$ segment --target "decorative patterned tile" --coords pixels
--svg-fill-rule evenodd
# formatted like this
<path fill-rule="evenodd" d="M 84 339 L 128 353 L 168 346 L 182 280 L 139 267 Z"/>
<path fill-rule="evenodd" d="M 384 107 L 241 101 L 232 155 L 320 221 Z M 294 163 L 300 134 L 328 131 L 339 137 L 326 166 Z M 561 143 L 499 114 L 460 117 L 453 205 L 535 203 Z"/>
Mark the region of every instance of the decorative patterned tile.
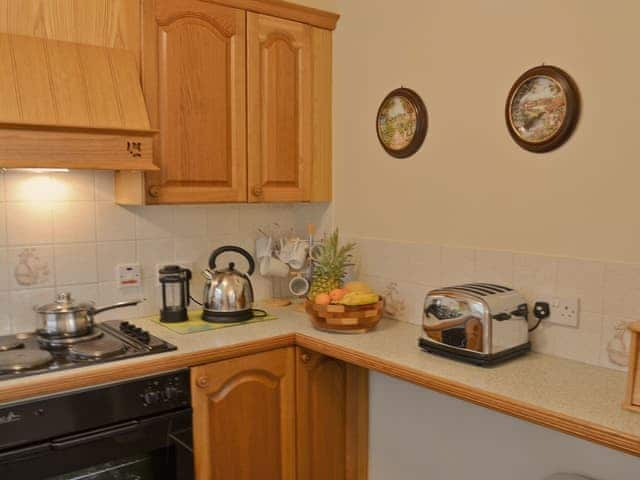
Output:
<path fill-rule="evenodd" d="M 632 321 L 631 319 L 606 314 L 603 318 L 601 341 L 599 352 L 599 362 L 601 366 L 621 370 L 627 370 L 629 358 L 630 338 L 630 333 L 627 327 Z"/>
<path fill-rule="evenodd" d="M 13 290 L 41 288 L 54 285 L 54 254 L 52 246 L 36 246 L 32 247 L 15 247 L 7 250 L 8 260 L 9 288 Z"/>

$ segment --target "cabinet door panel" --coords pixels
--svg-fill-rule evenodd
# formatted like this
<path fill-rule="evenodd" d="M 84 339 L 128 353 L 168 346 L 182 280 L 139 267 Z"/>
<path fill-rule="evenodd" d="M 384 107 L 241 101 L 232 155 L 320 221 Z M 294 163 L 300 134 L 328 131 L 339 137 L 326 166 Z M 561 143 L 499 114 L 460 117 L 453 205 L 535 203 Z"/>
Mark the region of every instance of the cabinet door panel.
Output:
<path fill-rule="evenodd" d="M 296 382 L 297 396 L 297 474 L 299 479 L 312 480 L 366 480 L 368 461 L 368 371 L 324 355 L 297 348 Z"/>
<path fill-rule="evenodd" d="M 311 28 L 307 25 L 262 15 L 247 13 L 248 86 L 248 120 L 249 130 L 248 153 L 249 201 L 308 201 L 310 197 L 312 154 L 312 73 Z"/>
<path fill-rule="evenodd" d="M 197 0 L 156 0 L 151 19 L 144 17 L 153 23 L 152 28 L 145 28 L 145 44 L 145 90 L 149 102 L 156 101 L 155 126 L 160 129 L 159 147 L 156 162 L 161 170 L 147 175 L 147 194 L 149 203 L 184 203 L 246 200 L 246 103 L 245 99 L 246 65 L 245 12 Z"/>
<path fill-rule="evenodd" d="M 196 471 L 198 480 L 263 480 L 292 480 L 294 476 L 295 400 L 294 383 L 295 379 L 294 352 L 291 347 L 210 364 L 193 368 L 191 372 L 194 416 L 194 436 Z"/>

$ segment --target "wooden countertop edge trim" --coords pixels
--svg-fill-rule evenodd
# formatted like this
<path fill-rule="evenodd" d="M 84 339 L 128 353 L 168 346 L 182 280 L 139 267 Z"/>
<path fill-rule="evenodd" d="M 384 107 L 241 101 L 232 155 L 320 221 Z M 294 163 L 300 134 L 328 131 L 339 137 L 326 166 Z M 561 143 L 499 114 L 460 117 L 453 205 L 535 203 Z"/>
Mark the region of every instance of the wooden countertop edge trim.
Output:
<path fill-rule="evenodd" d="M 366 368 L 389 375 L 490 409 L 565 433 L 634 455 L 640 456 L 640 438 L 566 415 L 561 414 L 479 389 L 413 369 L 368 355 L 357 352 L 306 336 L 302 334 L 296 334 L 296 345 Z"/>
<path fill-rule="evenodd" d="M 175 355 L 170 357 L 162 355 L 150 357 L 146 361 L 131 365 L 125 368 L 118 362 L 104 364 L 101 369 L 93 371 L 81 369 L 75 370 L 77 375 L 56 380 L 44 375 L 30 377 L 34 382 L 8 390 L 0 390 L 0 403 L 11 402 L 31 397 L 40 396 L 122 380 L 154 374 L 198 365 L 290 346 L 295 345 L 295 334 L 291 333 L 260 340 L 241 343 L 227 347 Z"/>
<path fill-rule="evenodd" d="M 0 403 L 11 402 L 31 397 L 47 395 L 69 390 L 81 388 L 193 366 L 295 345 L 345 361 L 349 363 L 385 374 L 518 418 L 634 455 L 640 456 L 640 438 L 575 418 L 492 393 L 384 360 L 302 334 L 291 333 L 259 340 L 245 342 L 230 346 L 170 356 L 161 355 L 125 368 L 115 362 L 95 371 L 78 370 L 73 377 L 54 379 L 45 375 L 33 377 L 30 384 L 4 390 L 0 388 Z"/>

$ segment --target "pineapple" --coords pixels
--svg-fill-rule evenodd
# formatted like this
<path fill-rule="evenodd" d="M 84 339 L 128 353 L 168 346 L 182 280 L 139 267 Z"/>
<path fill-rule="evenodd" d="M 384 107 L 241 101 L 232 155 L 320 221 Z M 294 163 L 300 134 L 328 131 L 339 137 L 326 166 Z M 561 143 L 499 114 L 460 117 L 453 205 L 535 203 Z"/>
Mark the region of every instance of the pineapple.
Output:
<path fill-rule="evenodd" d="M 309 298 L 314 299 L 319 293 L 328 293 L 333 290 L 342 287 L 344 278 L 346 274 L 346 268 L 350 263 L 352 257 L 351 253 L 355 247 L 355 243 L 350 243 L 339 247 L 339 233 L 337 228 L 324 242 L 324 247 L 320 256 L 314 263 Z"/>

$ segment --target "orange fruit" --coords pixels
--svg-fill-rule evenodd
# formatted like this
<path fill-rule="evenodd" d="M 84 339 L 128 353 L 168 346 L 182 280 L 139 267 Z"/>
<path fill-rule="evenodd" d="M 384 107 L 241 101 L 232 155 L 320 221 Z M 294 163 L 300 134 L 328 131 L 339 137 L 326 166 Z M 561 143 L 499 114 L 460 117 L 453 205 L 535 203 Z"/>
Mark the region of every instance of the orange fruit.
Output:
<path fill-rule="evenodd" d="M 347 290 L 338 288 L 331 291 L 329 294 L 331 301 L 338 301 L 342 299 L 347 292 Z"/>
<path fill-rule="evenodd" d="M 316 295 L 315 299 L 315 303 L 321 305 L 328 305 L 331 301 L 331 297 L 326 293 L 321 293 Z"/>

